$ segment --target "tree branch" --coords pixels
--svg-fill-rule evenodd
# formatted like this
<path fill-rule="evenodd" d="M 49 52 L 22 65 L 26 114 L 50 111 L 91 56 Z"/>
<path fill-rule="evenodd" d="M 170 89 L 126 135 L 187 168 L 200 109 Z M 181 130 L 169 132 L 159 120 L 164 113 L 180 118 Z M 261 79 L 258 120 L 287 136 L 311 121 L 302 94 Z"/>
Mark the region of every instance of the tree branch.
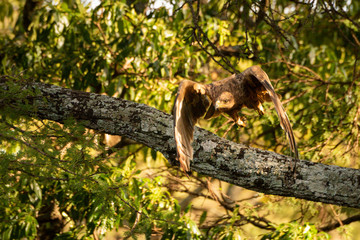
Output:
<path fill-rule="evenodd" d="M 195 11 L 192 5 L 193 1 L 191 0 L 187 0 L 186 2 L 188 3 L 190 10 L 192 14 L 192 21 L 194 26 L 194 30 L 193 35 L 200 46 L 214 61 L 226 70 L 230 72 L 231 73 L 239 73 L 239 72 L 230 62 L 226 57 L 214 44 L 207 36 L 199 25 L 198 26 L 199 17 L 200 1 L 198 1 L 197 10 L 196 14 Z M 203 45 L 202 41 L 200 39 L 201 37 L 205 38 L 214 51 L 215 51 L 215 55 L 221 56 L 222 60 L 226 63 L 227 67 L 215 59 L 213 55 L 208 52 Z M 196 29 L 197 30 L 199 34 L 196 33 Z"/>
<path fill-rule="evenodd" d="M 327 232 L 335 229 L 341 226 L 340 222 L 334 222 L 336 223 L 332 223 L 326 226 L 322 227 L 319 228 L 320 231 L 324 231 Z M 343 225 L 347 225 L 351 223 L 356 221 L 360 221 L 360 215 L 355 215 L 353 216 L 348 218 L 341 221 Z"/>
<path fill-rule="evenodd" d="M 275 153 L 246 146 L 242 144 L 238 144 L 219 137 L 201 128 L 196 128 L 194 136 L 194 159 L 190 168 L 199 173 L 249 189 L 263 193 L 294 197 L 309 200 L 356 208 L 360 208 L 360 170 L 327 165 L 302 160 L 298 162 L 295 179 L 290 167 L 293 158 Z M 59 122 L 63 122 L 70 117 L 80 121 L 87 127 L 105 133 L 124 136 L 160 152 L 173 164 L 178 164 L 175 160 L 176 153 L 175 148 L 175 142 L 173 137 L 172 116 L 149 106 L 129 101 L 96 94 L 71 90 L 52 85 L 40 83 L 17 83 L 23 86 L 20 91 L 38 89 L 29 95 L 27 100 L 36 106 L 36 118 L 47 119 Z M 12 80 L 2 76 L 0 80 L 0 96 L 5 96 L 8 89 L 6 82 Z M 23 114 L 34 116 L 32 112 L 24 112 Z M 11 94 L 14 99 L 18 95 Z M 6 102 L 3 98 L 0 102 Z M 12 105 L 16 106 L 16 102 Z"/>

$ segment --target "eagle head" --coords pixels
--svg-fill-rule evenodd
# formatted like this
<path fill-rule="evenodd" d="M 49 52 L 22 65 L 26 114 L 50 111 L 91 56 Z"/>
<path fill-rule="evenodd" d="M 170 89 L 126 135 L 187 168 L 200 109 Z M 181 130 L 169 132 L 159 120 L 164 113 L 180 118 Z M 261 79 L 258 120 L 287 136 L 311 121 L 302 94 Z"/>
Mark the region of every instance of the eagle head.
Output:
<path fill-rule="evenodd" d="M 235 105 L 235 99 L 232 93 L 225 91 L 220 94 L 218 98 L 216 98 L 214 102 L 215 102 L 214 106 L 216 110 L 225 111 L 223 110 L 228 110 L 232 109 Z"/>

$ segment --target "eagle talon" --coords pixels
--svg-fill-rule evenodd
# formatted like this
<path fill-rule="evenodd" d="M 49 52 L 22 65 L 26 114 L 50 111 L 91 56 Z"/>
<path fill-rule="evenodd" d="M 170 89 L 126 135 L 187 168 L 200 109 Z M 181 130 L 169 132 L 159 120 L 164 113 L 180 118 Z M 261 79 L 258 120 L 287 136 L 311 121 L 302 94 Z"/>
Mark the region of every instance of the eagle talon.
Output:
<path fill-rule="evenodd" d="M 245 121 L 246 123 L 246 118 L 244 117 L 239 117 L 236 122 L 237 125 L 240 126 L 245 127 L 246 125 Z"/>
<path fill-rule="evenodd" d="M 205 89 L 202 85 L 198 84 L 195 84 L 194 87 L 195 92 L 199 94 L 204 95 L 206 94 L 206 90 Z"/>
<path fill-rule="evenodd" d="M 260 116 L 261 116 L 265 114 L 265 110 L 260 102 L 257 107 L 257 111 Z"/>

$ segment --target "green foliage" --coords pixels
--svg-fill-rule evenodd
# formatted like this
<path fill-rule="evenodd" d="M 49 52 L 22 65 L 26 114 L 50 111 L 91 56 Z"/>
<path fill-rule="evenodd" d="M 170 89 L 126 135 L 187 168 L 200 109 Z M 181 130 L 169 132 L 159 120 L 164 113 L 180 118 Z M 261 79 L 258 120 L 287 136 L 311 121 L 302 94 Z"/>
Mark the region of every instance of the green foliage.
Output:
<path fill-rule="evenodd" d="M 273 84 L 280 95 L 293 125 L 302 159 L 358 168 L 360 127 L 359 84 L 359 66 L 360 38 L 359 21 L 360 5 L 359 1 L 265 1 L 203 1 L 193 2 L 194 16 L 188 3 L 181 1 L 165 1 L 167 6 L 155 9 L 153 1 L 102 1 L 93 8 L 80 1 L 4 1 L 0 2 L 0 74 L 12 77 L 13 81 L 41 81 L 78 90 L 105 94 L 149 105 L 170 113 L 178 84 L 183 78 L 207 83 L 230 75 L 224 68 L 241 70 L 259 63 L 272 79 Z M 123 138 L 113 145 L 105 141 L 106 136 L 84 128 L 81 124 L 71 119 L 63 124 L 21 116 L 26 112 L 37 112 L 31 99 L 23 97 L 33 95 L 9 82 L 0 96 L 0 239 L 34 239 L 50 231 L 59 239 L 88 239 L 95 235 L 101 238 L 113 230 L 125 237 L 150 239 L 154 235 L 161 235 L 163 239 L 239 239 L 243 238 L 282 239 L 328 239 L 328 235 L 317 230 L 325 223 L 332 223 L 360 212 L 297 200 L 248 193 L 227 185 L 219 186 L 219 194 L 207 190 L 206 180 L 194 174 L 190 179 L 177 177 L 181 174 L 170 168 L 161 155 L 138 144 L 129 143 Z M 243 110 L 248 120 L 246 128 L 233 127 L 221 117 L 208 121 L 202 121 L 200 125 L 234 141 L 287 154 L 291 154 L 275 113 L 267 103 L 267 114 L 259 118 L 252 111 Z M 24 14 L 30 17 L 29 27 L 24 26 Z M 191 196 L 195 198 L 189 206 L 187 200 Z"/>
<path fill-rule="evenodd" d="M 78 238 L 82 236 L 91 235 L 95 230 L 104 233 L 109 230 L 125 226 L 134 226 L 131 234 L 147 232 L 151 235 L 151 227 L 155 225 L 164 231 L 167 236 L 185 232 L 190 236 L 199 234 L 195 224 L 184 217 L 178 204 L 162 186 L 164 180 L 160 176 L 152 179 L 140 177 L 136 165 L 131 156 L 119 162 L 122 157 L 120 153 L 110 157 L 94 157 L 94 153 L 104 151 L 103 146 L 97 144 L 93 139 L 99 137 L 70 120 L 63 125 L 51 122 L 40 122 L 36 120 L 17 119 L 15 123 L 21 127 L 15 127 L 2 117 L 1 122 L 2 129 L 1 134 L 3 150 L 1 170 L 3 174 L 1 188 L 1 225 L 2 239 L 15 239 L 25 237 L 32 238 L 36 236 L 38 226 L 41 219 L 37 214 L 41 214 L 44 209 L 55 202 L 61 213 L 63 221 L 69 221 L 70 230 L 58 236 L 60 238 L 72 236 Z M 194 227 L 186 229 L 189 224 Z M 32 131 L 24 131 L 27 127 Z"/>
<path fill-rule="evenodd" d="M 303 225 L 299 225 L 301 224 L 294 222 L 292 222 L 287 224 L 282 224 L 277 227 L 276 231 L 272 232 L 273 233 L 266 234 L 260 239 L 265 240 L 272 240 L 270 239 L 279 240 L 304 239 L 308 240 L 317 239 L 330 239 L 329 235 L 325 233 L 319 233 L 315 226 L 312 224 L 307 223 Z"/>

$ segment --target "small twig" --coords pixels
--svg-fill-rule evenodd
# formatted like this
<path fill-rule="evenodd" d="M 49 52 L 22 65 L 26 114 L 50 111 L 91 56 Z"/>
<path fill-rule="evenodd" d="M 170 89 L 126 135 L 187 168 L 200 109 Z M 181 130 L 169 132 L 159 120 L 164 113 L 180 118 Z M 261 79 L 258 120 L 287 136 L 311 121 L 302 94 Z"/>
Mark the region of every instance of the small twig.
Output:
<path fill-rule="evenodd" d="M 136 218 L 134 223 L 128 235 L 129 236 L 124 237 L 124 239 L 126 239 L 130 238 L 133 234 L 134 231 L 140 220 L 142 212 L 140 209 L 137 213 L 136 211 Z"/>
<path fill-rule="evenodd" d="M 185 1 L 181 6 L 174 10 L 174 15 L 176 13 L 181 9 L 182 9 L 187 2 Z"/>
<path fill-rule="evenodd" d="M 94 240 L 99 240 L 99 239 L 96 233 L 97 228 L 96 227 L 93 231 L 93 234 Z"/>
<path fill-rule="evenodd" d="M 223 137 L 224 139 L 227 134 L 236 123 L 237 122 L 233 122 L 231 125 L 226 131 L 223 135 L 222 137 Z"/>
<path fill-rule="evenodd" d="M 218 131 L 219 130 L 232 121 L 234 120 L 231 119 L 229 119 L 225 122 L 212 133 L 216 134 Z"/>
<path fill-rule="evenodd" d="M 237 73 L 239 72 L 230 62 L 226 57 L 212 42 L 207 36 L 199 25 L 198 26 L 198 21 L 199 15 L 195 13 L 195 11 L 192 5 L 193 1 L 191 0 L 187 0 L 186 2 L 188 3 L 190 10 L 192 14 L 192 21 L 194 26 L 194 30 L 193 34 L 196 40 L 202 49 L 203 50 L 218 64 L 226 70 L 230 72 L 231 73 Z M 201 40 L 198 38 L 201 36 L 205 38 L 205 39 L 209 44 L 215 52 L 217 56 L 218 54 L 222 59 L 231 69 L 230 69 L 226 67 L 214 58 L 214 56 L 207 51 L 201 43 Z M 198 1 L 197 11 L 199 12 L 200 4 Z M 199 37 L 196 33 L 196 29 L 198 31 L 199 35 Z"/>
<path fill-rule="evenodd" d="M 334 205 L 330 205 L 330 207 L 332 211 L 332 212 L 337 220 L 339 224 L 339 226 L 343 226 L 343 222 L 341 220 L 339 216 L 339 214 L 337 214 L 333 206 Z"/>
<path fill-rule="evenodd" d="M 108 43 L 107 37 L 106 36 L 99 22 L 93 22 L 94 24 L 99 30 L 104 40 L 105 45 L 114 59 L 116 58 L 116 53 L 114 53 Z"/>
<path fill-rule="evenodd" d="M 319 228 L 320 231 L 328 232 L 337 228 L 341 226 L 347 225 L 354 222 L 359 221 L 360 221 L 360 215 L 356 215 L 351 217 L 350 217 L 346 219 L 342 220 L 341 221 L 343 225 L 340 224 L 338 220 L 338 222 L 332 223 L 326 226 Z"/>

